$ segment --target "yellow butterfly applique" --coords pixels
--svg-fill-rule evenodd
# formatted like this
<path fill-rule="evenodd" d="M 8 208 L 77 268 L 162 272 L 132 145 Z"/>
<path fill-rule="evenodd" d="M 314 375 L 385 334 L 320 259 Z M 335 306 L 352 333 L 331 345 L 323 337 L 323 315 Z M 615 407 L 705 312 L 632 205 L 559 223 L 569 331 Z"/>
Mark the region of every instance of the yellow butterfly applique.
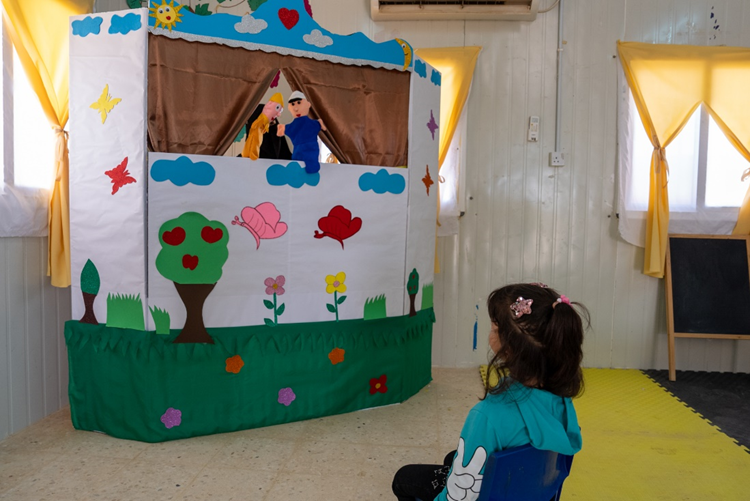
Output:
<path fill-rule="evenodd" d="M 109 94 L 108 84 L 107 84 L 98 100 L 90 105 L 90 108 L 97 110 L 101 114 L 102 124 L 104 124 L 107 118 L 107 114 L 111 112 L 114 106 L 120 102 L 122 98 L 112 98 Z"/>

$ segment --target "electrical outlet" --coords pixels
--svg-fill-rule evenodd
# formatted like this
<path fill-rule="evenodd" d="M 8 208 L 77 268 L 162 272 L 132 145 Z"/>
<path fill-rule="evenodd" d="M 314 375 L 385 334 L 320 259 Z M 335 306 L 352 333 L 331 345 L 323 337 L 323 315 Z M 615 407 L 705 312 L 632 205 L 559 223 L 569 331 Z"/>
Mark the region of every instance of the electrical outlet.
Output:
<path fill-rule="evenodd" d="M 562 152 L 551 152 L 550 155 L 550 166 L 555 167 L 560 167 L 565 165 L 564 156 Z"/>

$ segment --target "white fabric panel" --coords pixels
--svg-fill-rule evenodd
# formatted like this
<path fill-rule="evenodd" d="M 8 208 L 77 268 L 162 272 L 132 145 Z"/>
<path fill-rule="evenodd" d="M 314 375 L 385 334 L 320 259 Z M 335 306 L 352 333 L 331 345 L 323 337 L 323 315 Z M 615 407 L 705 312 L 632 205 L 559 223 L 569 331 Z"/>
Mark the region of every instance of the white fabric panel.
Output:
<path fill-rule="evenodd" d="M 95 302 L 95 313 L 99 323 L 106 323 L 106 298 L 109 293 L 141 294 L 147 326 L 149 321 L 146 309 L 145 228 L 145 199 L 147 183 L 145 175 L 147 10 L 142 9 L 97 15 L 103 19 L 99 34 L 91 33 L 84 37 L 70 34 L 70 194 L 71 258 L 73 318 L 80 318 L 84 312 L 80 283 L 81 269 L 90 258 L 99 272 L 101 287 Z M 141 28 L 124 34 L 108 32 L 112 17 L 134 13 L 141 16 Z M 135 179 L 135 183 L 125 184 L 114 194 L 112 180 L 105 172 L 116 168 L 127 157 L 128 175 Z M 103 124 L 99 112 L 89 107 L 100 98 L 106 84 L 112 98 L 122 100 L 112 108 Z M 73 21 L 95 16 L 76 16 Z"/>
<path fill-rule="evenodd" d="M 415 302 L 418 310 L 421 300 L 423 287 L 433 283 L 436 240 L 436 230 L 438 194 L 438 159 L 439 129 L 435 130 L 434 138 L 427 124 L 433 119 L 440 127 L 440 87 L 431 82 L 432 67 L 419 58 L 415 58 L 426 65 L 426 78 L 414 72 L 411 76 L 409 158 L 409 215 L 407 235 L 406 264 L 404 276 L 404 288 L 410 271 L 416 268 L 419 274 L 419 290 Z M 429 195 L 423 179 L 428 172 L 433 183 L 429 188 Z M 405 292 L 404 299 L 405 312 L 409 312 L 409 297 Z"/>
<path fill-rule="evenodd" d="M 346 272 L 346 301 L 339 306 L 339 319 L 362 318 L 365 300 L 385 293 L 388 317 L 402 315 L 404 255 L 406 232 L 407 192 L 378 194 L 359 189 L 359 181 L 361 174 L 378 172 L 383 168 L 354 165 L 322 164 L 319 185 L 297 187 L 268 185 L 266 170 L 272 165 L 287 165 L 293 162 L 260 159 L 256 161 L 241 158 L 186 155 L 194 162 L 208 162 L 217 172 L 214 180 L 208 187 L 191 184 L 178 186 L 169 181 L 157 182 L 149 175 L 149 304 L 169 311 L 172 328 L 180 328 L 185 322 L 185 308 L 172 282 L 160 274 L 155 264 L 160 249 L 159 229 L 163 223 L 189 211 L 201 213 L 208 219 L 222 222 L 229 231 L 228 258 L 222 269 L 222 276 L 204 305 L 204 320 L 207 327 L 243 326 L 264 324 L 264 318 L 273 318 L 273 312 L 264 306 L 263 300 L 274 300 L 265 293 L 264 279 L 285 276 L 284 294 L 277 297 L 277 303 L 287 305 L 278 323 L 329 321 L 336 318 L 324 305 L 333 302 L 333 296 L 326 293 L 325 276 Z M 261 239 L 259 248 L 250 231 L 231 222 L 247 207 L 255 207 L 264 202 L 273 203 L 288 226 L 287 233 L 275 239 Z M 344 248 L 332 238 L 314 239 L 314 232 L 319 230 L 318 221 L 337 205 L 341 205 L 363 221 L 360 231 L 344 241 Z M 150 168 L 157 160 L 173 160 L 183 155 L 152 153 L 148 155 Z M 407 169 L 387 168 L 387 173 L 404 176 L 408 187 Z"/>

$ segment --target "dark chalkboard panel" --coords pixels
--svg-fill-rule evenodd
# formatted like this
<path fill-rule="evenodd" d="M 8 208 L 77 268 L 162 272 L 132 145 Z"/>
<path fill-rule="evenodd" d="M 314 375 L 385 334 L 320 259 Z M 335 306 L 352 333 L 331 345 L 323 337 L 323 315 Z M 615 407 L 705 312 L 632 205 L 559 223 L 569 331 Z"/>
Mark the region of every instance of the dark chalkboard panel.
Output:
<path fill-rule="evenodd" d="M 736 339 L 750 338 L 750 291 L 749 240 L 746 236 L 676 235 L 669 235 L 666 274 L 667 314 L 669 337 L 669 353 L 670 379 L 674 380 L 675 374 L 674 351 L 674 337 L 684 337 Z"/>
<path fill-rule="evenodd" d="M 742 334 L 750 335 L 750 274 L 748 270 L 748 251 L 745 239 L 720 239 L 670 238 L 670 248 L 674 325 L 675 332 L 687 333 Z"/>

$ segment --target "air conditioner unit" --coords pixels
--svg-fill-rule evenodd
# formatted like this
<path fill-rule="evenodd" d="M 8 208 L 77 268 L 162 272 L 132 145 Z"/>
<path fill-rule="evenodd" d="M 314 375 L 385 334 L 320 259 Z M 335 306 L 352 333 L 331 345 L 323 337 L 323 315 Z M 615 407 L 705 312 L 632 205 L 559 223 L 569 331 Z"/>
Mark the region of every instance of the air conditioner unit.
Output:
<path fill-rule="evenodd" d="M 371 16 L 374 21 L 414 20 L 497 20 L 520 21 L 533 21 L 537 15 L 539 0 L 371 0 Z"/>

